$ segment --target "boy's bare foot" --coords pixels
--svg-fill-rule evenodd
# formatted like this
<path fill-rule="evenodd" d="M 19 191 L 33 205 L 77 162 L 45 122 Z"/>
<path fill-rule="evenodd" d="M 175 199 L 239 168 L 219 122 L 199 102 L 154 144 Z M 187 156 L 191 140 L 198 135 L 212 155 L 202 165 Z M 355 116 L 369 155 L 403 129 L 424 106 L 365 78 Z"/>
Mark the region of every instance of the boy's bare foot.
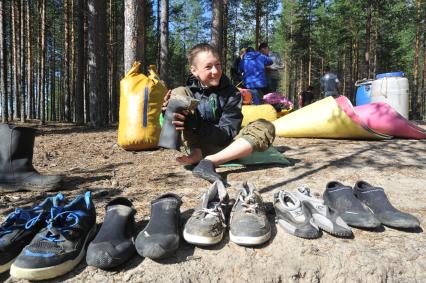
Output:
<path fill-rule="evenodd" d="M 202 158 L 202 154 L 200 149 L 195 149 L 188 155 L 177 157 L 176 160 L 177 162 L 183 165 L 188 165 L 197 164 Z"/>

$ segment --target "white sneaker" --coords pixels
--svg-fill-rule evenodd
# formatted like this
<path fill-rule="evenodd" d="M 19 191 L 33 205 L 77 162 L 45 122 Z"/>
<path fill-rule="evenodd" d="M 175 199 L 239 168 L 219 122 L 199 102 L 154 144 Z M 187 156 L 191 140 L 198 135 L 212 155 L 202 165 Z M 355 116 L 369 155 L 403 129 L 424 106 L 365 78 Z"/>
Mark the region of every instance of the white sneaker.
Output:
<path fill-rule="evenodd" d="M 323 230 L 333 235 L 343 237 L 351 237 L 353 234 L 350 228 L 339 215 L 338 212 L 325 205 L 323 199 L 315 198 L 310 195 L 310 189 L 306 187 L 301 187 L 296 191 L 296 195 L 299 200 L 304 203 L 307 208 L 310 212 L 315 223 L 317 225 Z"/>

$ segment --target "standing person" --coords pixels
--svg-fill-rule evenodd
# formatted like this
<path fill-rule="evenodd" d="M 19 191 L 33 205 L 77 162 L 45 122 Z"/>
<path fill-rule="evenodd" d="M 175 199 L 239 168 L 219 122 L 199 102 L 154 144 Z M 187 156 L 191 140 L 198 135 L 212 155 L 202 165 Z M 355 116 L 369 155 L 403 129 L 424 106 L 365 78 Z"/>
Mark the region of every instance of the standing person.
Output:
<path fill-rule="evenodd" d="M 252 47 L 248 47 L 244 56 L 240 63 L 240 67 L 243 72 L 243 79 L 245 87 L 250 90 L 253 96 L 253 104 L 260 104 L 264 94 L 267 92 L 267 87 L 265 66 L 272 65 L 273 63 L 271 58 L 259 52 L 254 50 Z"/>
<path fill-rule="evenodd" d="M 314 98 L 313 89 L 313 88 L 310 84 L 305 91 L 302 91 L 299 95 L 299 108 L 301 108 L 308 105 L 312 103 Z"/>
<path fill-rule="evenodd" d="M 267 89 L 267 93 L 272 93 L 277 92 L 279 86 L 280 76 L 280 72 L 284 67 L 281 60 L 280 56 L 277 53 L 270 50 L 268 45 L 265 41 L 259 45 L 259 51 L 263 54 L 270 57 L 272 59 L 273 63 L 272 65 L 266 66 L 266 71 Z"/>
<path fill-rule="evenodd" d="M 232 82 L 234 86 L 243 87 L 242 83 L 243 79 L 243 76 L 242 71 L 240 68 L 240 64 L 241 60 L 246 52 L 246 48 L 242 48 L 239 53 L 239 56 L 236 56 L 231 67 L 231 76 Z"/>
<path fill-rule="evenodd" d="M 331 96 L 335 98 L 339 96 L 339 88 L 340 82 L 335 74 L 331 72 L 330 66 L 326 66 L 324 75 L 320 78 L 321 89 L 324 95 L 324 97 Z"/>
<path fill-rule="evenodd" d="M 180 87 L 168 92 L 165 97 L 163 107 L 167 107 L 171 95 L 190 95 L 200 101 L 194 112 L 173 113 L 174 119 L 172 123 L 178 131 L 183 131 L 183 143 L 189 154 L 175 159 L 182 164 L 198 164 L 193 170 L 193 175 L 212 182 L 223 178 L 214 170 L 217 166 L 232 160 L 247 156 L 256 151 L 266 151 L 275 139 L 275 129 L 272 123 L 263 119 L 252 122 L 240 131 L 243 116 L 241 111 L 242 105 L 241 93 L 232 85 L 230 80 L 222 71 L 219 54 L 208 44 L 198 44 L 189 51 L 188 58 L 191 74 L 186 83 L 186 87 Z"/>

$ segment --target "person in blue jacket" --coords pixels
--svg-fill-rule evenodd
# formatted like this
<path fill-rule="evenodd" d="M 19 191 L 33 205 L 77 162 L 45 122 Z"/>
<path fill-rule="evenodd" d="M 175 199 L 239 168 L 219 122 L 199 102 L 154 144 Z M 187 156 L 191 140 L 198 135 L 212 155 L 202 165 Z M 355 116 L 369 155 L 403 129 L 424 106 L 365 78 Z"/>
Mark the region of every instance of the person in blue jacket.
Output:
<path fill-rule="evenodd" d="M 248 47 L 244 56 L 240 63 L 240 68 L 243 72 L 243 79 L 245 87 L 251 91 L 253 96 L 253 104 L 260 104 L 264 94 L 266 94 L 267 85 L 266 72 L 265 67 L 274 64 L 271 58 L 259 52 L 254 50 L 252 47 Z"/>

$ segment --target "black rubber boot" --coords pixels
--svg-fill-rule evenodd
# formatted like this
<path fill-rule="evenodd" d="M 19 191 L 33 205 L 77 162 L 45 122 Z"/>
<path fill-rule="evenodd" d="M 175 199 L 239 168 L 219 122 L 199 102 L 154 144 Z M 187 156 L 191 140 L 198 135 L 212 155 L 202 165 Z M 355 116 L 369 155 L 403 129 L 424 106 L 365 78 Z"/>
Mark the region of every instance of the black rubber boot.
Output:
<path fill-rule="evenodd" d="M 397 228 L 416 228 L 420 226 L 419 220 L 415 217 L 407 213 L 404 213 L 396 209 L 389 201 L 385 193 L 383 188 L 370 186 L 370 184 L 364 181 L 358 181 L 355 185 L 354 190 L 356 197 L 360 200 L 371 209 L 378 220 L 384 225 Z"/>
<path fill-rule="evenodd" d="M 173 254 L 178 249 L 180 237 L 179 229 L 180 213 L 180 207 L 182 202 L 179 196 L 171 193 L 160 196 L 158 199 L 151 202 L 151 216 L 149 222 L 143 231 L 141 231 L 137 237 L 135 245 L 137 251 L 140 256 L 155 259 L 160 259 L 165 258 Z"/>
<path fill-rule="evenodd" d="M 348 225 L 356 227 L 365 228 L 375 228 L 380 227 L 381 224 L 374 215 L 368 208 L 364 207 L 360 200 L 355 197 L 353 189 L 338 182 L 333 181 L 328 183 L 325 191 L 323 194 L 324 204 L 325 204 L 338 212 L 340 216 Z"/>
<path fill-rule="evenodd" d="M 5 124 L 0 124 L 0 192 L 7 192 L 23 190 L 38 191 L 51 191 L 59 188 L 62 183 L 62 178 L 59 176 L 47 176 L 39 174 L 34 168 L 32 164 L 34 142 L 35 138 L 35 130 L 30 128 L 20 127 L 16 127 Z"/>
<path fill-rule="evenodd" d="M 188 88 L 184 87 L 179 87 L 172 90 L 172 95 L 168 103 L 164 116 L 163 126 L 161 132 L 158 146 L 163 148 L 172 149 L 178 150 L 180 145 L 179 138 L 179 133 L 176 129 L 172 122 L 174 119 L 173 113 L 180 113 L 185 110 L 191 110 L 195 109 L 198 104 L 199 100 L 195 99 L 190 96 L 191 92 Z"/>
<path fill-rule="evenodd" d="M 215 171 L 215 167 L 212 161 L 203 158 L 193 170 L 192 172 L 195 177 L 201 178 L 213 183 L 218 180 L 223 182 L 223 180 L 221 176 Z"/>
<path fill-rule="evenodd" d="M 86 261 L 88 265 L 97 267 L 103 269 L 110 269 L 121 265 L 128 261 L 136 252 L 134 244 L 135 228 L 135 221 L 134 216 L 136 212 L 132 204 L 127 198 L 120 197 L 113 200 L 107 204 L 105 218 L 100 230 L 94 240 L 89 244 L 86 256 Z"/>

